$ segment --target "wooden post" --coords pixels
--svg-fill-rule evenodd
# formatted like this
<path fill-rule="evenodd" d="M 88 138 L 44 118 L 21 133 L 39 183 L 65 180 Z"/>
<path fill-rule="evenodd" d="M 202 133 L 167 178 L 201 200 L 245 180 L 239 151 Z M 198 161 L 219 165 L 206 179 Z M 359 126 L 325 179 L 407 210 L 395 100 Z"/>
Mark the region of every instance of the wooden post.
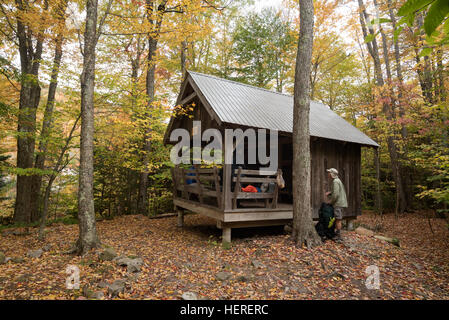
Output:
<path fill-rule="evenodd" d="M 231 228 L 227 226 L 223 225 L 222 226 L 222 242 L 224 245 L 232 243 L 231 242 Z"/>
<path fill-rule="evenodd" d="M 232 196 L 231 192 L 232 176 L 233 151 L 234 150 L 226 150 L 226 135 L 225 130 L 222 130 L 222 136 L 224 136 L 225 140 L 222 147 L 222 151 L 224 155 L 224 163 L 222 167 L 223 172 L 222 191 L 222 206 L 225 211 L 232 209 Z"/>
<path fill-rule="evenodd" d="M 222 195 L 223 199 L 222 204 L 224 210 L 228 210 L 232 209 L 232 205 L 231 182 L 232 173 L 231 172 L 232 168 L 230 164 L 224 164 L 223 167 L 223 186 Z"/>
<path fill-rule="evenodd" d="M 238 170 L 236 181 L 234 188 L 234 195 L 232 201 L 233 201 L 233 205 L 232 207 L 233 209 L 237 209 L 237 196 L 238 194 L 241 190 L 240 178 L 242 169 L 241 165 L 240 167 L 239 165 Z M 231 176 L 232 178 L 232 175 Z"/>
<path fill-rule="evenodd" d="M 196 179 L 196 183 L 197 187 L 196 188 L 198 193 L 198 197 L 201 204 L 203 203 L 203 188 L 200 179 L 200 174 L 198 169 L 198 165 L 196 163 L 194 166 L 195 175 Z"/>
<path fill-rule="evenodd" d="M 221 188 L 220 190 L 220 180 L 218 172 L 218 168 L 215 166 L 214 165 L 213 171 L 215 186 L 215 188 L 217 196 L 217 204 L 219 209 L 222 209 Z"/>
<path fill-rule="evenodd" d="M 183 227 L 184 223 L 184 209 L 182 209 L 178 207 L 176 209 L 178 215 L 177 218 L 177 227 Z"/>

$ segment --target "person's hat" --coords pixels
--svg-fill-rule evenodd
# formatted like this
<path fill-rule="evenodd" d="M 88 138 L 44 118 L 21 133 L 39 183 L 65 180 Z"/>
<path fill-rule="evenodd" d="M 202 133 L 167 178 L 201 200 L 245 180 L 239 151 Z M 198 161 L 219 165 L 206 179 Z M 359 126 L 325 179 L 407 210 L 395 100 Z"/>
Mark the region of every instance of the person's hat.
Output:
<path fill-rule="evenodd" d="M 335 168 L 332 168 L 325 170 L 330 173 L 333 178 L 336 178 L 334 177 L 338 176 L 338 172 Z"/>

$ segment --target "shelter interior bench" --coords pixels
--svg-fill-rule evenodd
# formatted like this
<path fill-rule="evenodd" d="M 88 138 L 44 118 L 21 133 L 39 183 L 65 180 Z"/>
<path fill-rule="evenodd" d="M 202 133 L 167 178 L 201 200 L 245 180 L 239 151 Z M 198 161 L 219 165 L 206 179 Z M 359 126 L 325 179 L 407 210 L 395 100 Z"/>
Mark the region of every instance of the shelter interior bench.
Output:
<path fill-rule="evenodd" d="M 233 202 L 233 209 L 237 208 L 239 198 L 240 199 L 251 200 L 264 199 L 264 208 L 276 208 L 278 200 L 279 187 L 277 182 L 279 177 L 283 174 L 279 168 L 277 171 L 251 170 L 243 169 L 240 167 L 234 171 L 235 175 L 232 180 L 235 184 L 232 200 Z M 242 184 L 250 184 L 265 185 L 267 190 L 260 192 L 242 192 Z M 246 202 L 241 204 L 244 206 L 253 205 Z"/>

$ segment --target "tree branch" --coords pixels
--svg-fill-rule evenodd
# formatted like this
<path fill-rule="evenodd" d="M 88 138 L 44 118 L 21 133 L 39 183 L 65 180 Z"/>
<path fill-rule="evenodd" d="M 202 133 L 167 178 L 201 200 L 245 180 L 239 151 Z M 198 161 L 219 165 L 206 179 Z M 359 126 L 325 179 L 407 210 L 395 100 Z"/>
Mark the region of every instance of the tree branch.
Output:
<path fill-rule="evenodd" d="M 97 34 L 95 42 L 97 43 L 101 34 L 101 30 L 102 30 L 104 24 L 107 17 L 110 12 L 110 11 L 112 4 L 113 0 L 109 0 L 106 10 L 103 16 L 100 21 L 97 31 Z"/>

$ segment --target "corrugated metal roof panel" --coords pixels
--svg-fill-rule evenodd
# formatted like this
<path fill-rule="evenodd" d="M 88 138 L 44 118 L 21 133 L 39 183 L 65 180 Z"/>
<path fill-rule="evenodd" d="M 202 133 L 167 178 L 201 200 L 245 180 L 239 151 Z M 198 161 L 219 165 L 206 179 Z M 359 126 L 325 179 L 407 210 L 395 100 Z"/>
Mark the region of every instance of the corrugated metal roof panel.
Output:
<path fill-rule="evenodd" d="M 292 132 L 293 126 L 293 96 L 283 94 L 209 75 L 189 71 L 190 75 L 222 122 L 286 132 Z M 310 108 L 310 135 L 318 137 L 351 142 L 378 147 L 378 144 L 366 135 L 334 112 L 327 106 L 319 102 L 311 101 Z"/>

